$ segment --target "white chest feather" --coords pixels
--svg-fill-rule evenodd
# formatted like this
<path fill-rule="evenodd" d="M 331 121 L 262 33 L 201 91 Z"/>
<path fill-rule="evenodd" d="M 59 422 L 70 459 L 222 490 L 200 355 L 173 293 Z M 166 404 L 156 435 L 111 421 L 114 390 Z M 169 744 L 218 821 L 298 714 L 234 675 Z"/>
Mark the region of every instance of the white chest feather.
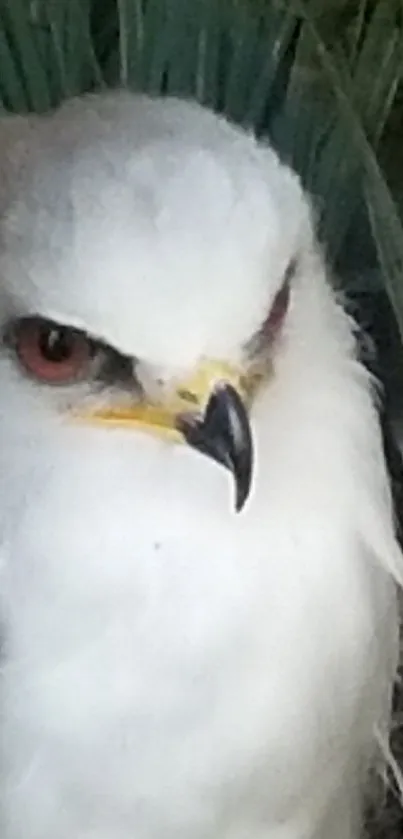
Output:
<path fill-rule="evenodd" d="M 4 838 L 15 839 L 160 839 L 164 838 L 236 839 L 265 836 L 269 839 L 334 839 L 351 839 L 362 768 L 374 745 L 374 726 L 384 723 L 395 662 L 396 625 L 393 587 L 340 507 L 329 507 L 326 491 L 319 492 L 313 480 L 305 487 L 288 485 L 288 502 L 285 506 L 273 456 L 271 478 L 278 483 L 276 493 L 258 476 L 250 506 L 241 517 L 232 512 L 228 477 L 223 470 L 186 449 L 166 449 L 154 441 L 128 442 L 124 470 L 112 450 L 100 460 L 97 438 L 83 437 L 37 472 L 34 454 L 25 498 L 14 498 L 15 516 L 4 537 L 3 606 L 6 628 L 2 743 Z"/>

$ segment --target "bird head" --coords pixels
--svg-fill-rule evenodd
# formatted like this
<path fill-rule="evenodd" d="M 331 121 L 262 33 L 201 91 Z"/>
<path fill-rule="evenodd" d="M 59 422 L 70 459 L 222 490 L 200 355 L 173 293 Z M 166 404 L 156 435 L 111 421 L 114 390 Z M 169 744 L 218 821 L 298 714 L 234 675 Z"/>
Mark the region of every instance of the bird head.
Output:
<path fill-rule="evenodd" d="M 53 114 L 30 123 L 29 143 L 22 134 L 10 157 L 7 195 L 3 195 L 0 254 L 2 338 L 0 372 L 5 400 L 9 394 L 27 427 L 46 427 L 46 423 L 96 426 L 107 434 L 118 428 L 124 433 L 157 436 L 169 446 L 187 445 L 229 468 L 235 477 L 237 510 L 242 508 L 253 481 L 253 402 L 276 375 L 278 349 L 283 348 L 303 261 L 314 247 L 310 210 L 297 178 L 269 146 L 195 103 L 115 93 L 73 100 Z"/>

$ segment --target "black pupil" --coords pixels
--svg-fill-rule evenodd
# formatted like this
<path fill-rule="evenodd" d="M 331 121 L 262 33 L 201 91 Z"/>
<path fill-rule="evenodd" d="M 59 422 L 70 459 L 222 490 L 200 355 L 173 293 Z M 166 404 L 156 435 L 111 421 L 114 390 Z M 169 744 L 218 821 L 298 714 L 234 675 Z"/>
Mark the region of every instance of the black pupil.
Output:
<path fill-rule="evenodd" d="M 67 361 L 72 355 L 74 344 L 74 337 L 71 330 L 60 327 L 54 327 L 44 326 L 40 328 L 39 337 L 39 346 L 42 356 L 48 361 L 55 364 Z"/>

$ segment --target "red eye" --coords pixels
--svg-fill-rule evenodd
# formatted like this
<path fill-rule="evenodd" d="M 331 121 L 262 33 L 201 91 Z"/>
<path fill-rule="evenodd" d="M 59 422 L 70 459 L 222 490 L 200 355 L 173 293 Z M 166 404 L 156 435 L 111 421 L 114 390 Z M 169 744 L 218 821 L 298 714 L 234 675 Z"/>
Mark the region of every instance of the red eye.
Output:
<path fill-rule="evenodd" d="M 286 281 L 279 290 L 274 300 L 268 316 L 262 328 L 262 333 L 269 342 L 273 341 L 281 328 L 288 309 L 290 294 L 290 287 L 289 282 Z"/>
<path fill-rule="evenodd" d="M 66 384 L 84 377 L 92 358 L 92 348 L 91 341 L 80 331 L 36 317 L 31 317 L 20 320 L 14 329 L 14 346 L 20 362 L 27 372 L 39 380 L 51 384 Z"/>

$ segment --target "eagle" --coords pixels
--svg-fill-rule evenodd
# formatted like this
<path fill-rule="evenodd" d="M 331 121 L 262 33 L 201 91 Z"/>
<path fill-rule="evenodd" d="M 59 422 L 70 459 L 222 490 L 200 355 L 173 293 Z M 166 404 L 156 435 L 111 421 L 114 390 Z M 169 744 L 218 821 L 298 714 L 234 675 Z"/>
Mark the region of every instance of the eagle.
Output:
<path fill-rule="evenodd" d="M 379 420 L 376 383 L 360 360 L 356 326 L 335 289 L 316 231 L 314 211 L 298 177 L 267 142 L 195 102 L 118 90 L 81 96 L 44 115 L 2 118 L 0 133 L 0 617 L 1 632 L 0 819 L 2 839 L 358 839 L 362 834 L 364 803 L 370 774 L 388 762 L 391 703 L 398 662 L 399 630 L 397 599 L 403 575 Z"/>

